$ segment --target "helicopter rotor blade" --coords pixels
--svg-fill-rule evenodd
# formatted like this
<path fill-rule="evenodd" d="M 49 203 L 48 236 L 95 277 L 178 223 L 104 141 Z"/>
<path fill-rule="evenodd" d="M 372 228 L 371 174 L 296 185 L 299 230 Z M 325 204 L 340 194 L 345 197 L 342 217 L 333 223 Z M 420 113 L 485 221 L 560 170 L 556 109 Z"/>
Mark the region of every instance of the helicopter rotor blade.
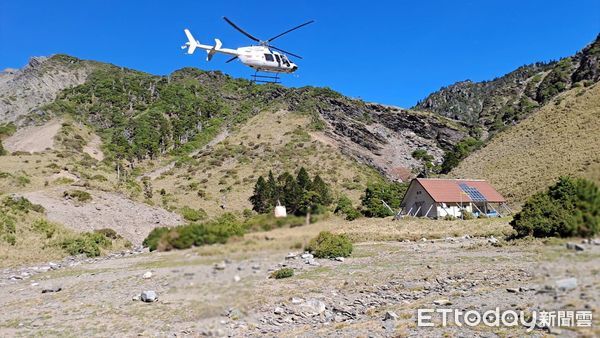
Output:
<path fill-rule="evenodd" d="M 312 20 L 310 21 L 309 21 L 300 25 L 288 30 L 273 37 L 267 40 L 266 41 L 266 42 L 270 42 L 286 34 L 298 29 L 314 22 L 316 21 Z"/>
<path fill-rule="evenodd" d="M 224 20 L 237 30 L 252 40 L 258 42 L 260 42 L 261 41 L 257 38 L 248 33 L 234 23 L 226 17 L 223 17 Z"/>
<path fill-rule="evenodd" d="M 233 61 L 239 57 L 237 55 L 233 57 L 226 61 L 225 63 L 228 63 Z"/>
<path fill-rule="evenodd" d="M 298 55 L 284 50 L 273 46 L 269 45 L 269 48 L 274 49 L 276 50 L 292 56 L 300 59 L 304 59 L 302 57 Z"/>

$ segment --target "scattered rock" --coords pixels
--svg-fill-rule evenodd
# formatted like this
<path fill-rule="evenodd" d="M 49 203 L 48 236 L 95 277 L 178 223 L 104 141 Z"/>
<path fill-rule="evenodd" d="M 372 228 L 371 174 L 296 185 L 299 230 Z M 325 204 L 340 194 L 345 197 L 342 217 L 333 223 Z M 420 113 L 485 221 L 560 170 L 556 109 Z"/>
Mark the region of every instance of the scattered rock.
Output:
<path fill-rule="evenodd" d="M 308 253 L 303 253 L 301 256 L 301 258 L 306 260 L 307 259 L 311 259 L 315 257 L 312 254 Z"/>
<path fill-rule="evenodd" d="M 285 256 L 286 261 L 288 259 L 294 259 L 298 256 L 296 255 L 298 254 L 291 252 L 289 253 Z"/>
<path fill-rule="evenodd" d="M 344 262 L 345 258 L 343 257 L 337 257 L 336 256 L 335 261 Z"/>
<path fill-rule="evenodd" d="M 292 297 L 291 301 L 293 305 L 294 304 L 299 304 L 305 301 L 302 298 Z"/>
<path fill-rule="evenodd" d="M 62 287 L 58 286 L 53 286 L 51 287 L 47 287 L 42 289 L 42 293 L 51 293 L 58 292 L 62 290 Z"/>
<path fill-rule="evenodd" d="M 446 299 L 438 299 L 433 302 L 434 304 L 439 306 L 452 305 L 452 302 L 450 300 Z"/>
<path fill-rule="evenodd" d="M 252 265 L 251 269 L 252 267 L 252 271 L 253 270 L 257 271 L 261 269 L 260 265 L 256 264 Z"/>
<path fill-rule="evenodd" d="M 150 279 L 152 276 L 153 275 L 151 271 L 148 271 L 144 273 L 142 277 L 144 279 Z"/>
<path fill-rule="evenodd" d="M 557 288 L 562 291 L 566 291 L 568 290 L 575 289 L 577 286 L 577 279 L 575 278 L 564 278 L 566 279 L 557 280 L 555 283 Z"/>
<path fill-rule="evenodd" d="M 510 293 L 517 293 L 521 290 L 518 288 L 507 288 L 506 291 Z"/>
<path fill-rule="evenodd" d="M 487 239 L 488 243 L 493 244 L 491 245 L 498 244 L 499 241 L 493 236 L 489 236 L 491 237 Z"/>
<path fill-rule="evenodd" d="M 225 270 L 226 266 L 226 263 L 224 262 L 220 262 L 222 263 L 215 263 L 214 268 L 216 270 Z"/>
<path fill-rule="evenodd" d="M 568 242 L 567 244 L 566 242 L 566 247 L 568 250 L 583 251 L 585 250 L 585 247 L 579 244 L 575 243 Z"/>
<path fill-rule="evenodd" d="M 388 311 L 385 313 L 384 320 L 384 321 L 391 320 L 395 321 L 396 320 L 398 319 L 398 315 L 394 312 L 392 311 Z"/>
<path fill-rule="evenodd" d="M 422 242 L 426 242 L 427 240 L 428 239 L 424 237 L 422 238 L 421 239 Z"/>
<path fill-rule="evenodd" d="M 326 309 L 326 304 L 323 302 L 319 300 L 315 299 L 310 299 L 300 305 L 302 313 L 308 316 L 314 316 L 319 315 L 325 311 Z"/>
<path fill-rule="evenodd" d="M 311 258 L 312 259 L 308 259 L 304 262 L 307 264 L 313 266 L 318 266 L 320 265 L 315 259 Z"/>
<path fill-rule="evenodd" d="M 149 291 L 143 291 L 140 296 L 140 299 L 144 302 L 154 302 L 158 300 L 158 297 L 156 292 L 151 290 Z"/>
<path fill-rule="evenodd" d="M 242 278 L 238 275 L 234 275 L 234 282 L 239 282 L 241 279 Z"/>
<path fill-rule="evenodd" d="M 132 297 L 132 301 L 137 301 L 141 300 L 141 294 L 138 294 Z"/>
<path fill-rule="evenodd" d="M 275 314 L 279 315 L 284 313 L 284 309 L 280 307 L 276 307 L 273 312 Z"/>

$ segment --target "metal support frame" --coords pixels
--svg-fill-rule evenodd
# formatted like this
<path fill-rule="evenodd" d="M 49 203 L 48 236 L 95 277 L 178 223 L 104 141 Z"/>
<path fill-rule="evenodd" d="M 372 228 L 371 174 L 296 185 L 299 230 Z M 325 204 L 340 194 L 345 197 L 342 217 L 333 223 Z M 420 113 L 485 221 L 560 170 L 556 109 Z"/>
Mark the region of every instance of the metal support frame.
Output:
<path fill-rule="evenodd" d="M 506 203 L 502 203 L 501 206 L 505 208 L 508 212 L 510 214 L 512 214 L 513 213 L 511 209 L 508 207 Z"/>
<path fill-rule="evenodd" d="M 501 217 L 503 217 L 503 215 L 490 204 L 489 203 L 490 208 L 494 211 Z"/>
<path fill-rule="evenodd" d="M 423 205 L 419 206 L 417 210 L 415 212 L 414 216 L 417 217 L 417 215 L 421 209 L 422 206 Z"/>
<path fill-rule="evenodd" d="M 273 73 L 276 75 L 259 75 L 259 71 L 258 70 L 254 73 L 256 74 L 251 75 L 251 82 L 256 83 L 277 83 L 275 84 L 281 83 L 279 76 L 279 73 Z M 268 73 L 266 74 L 270 74 L 272 73 Z"/>
<path fill-rule="evenodd" d="M 424 217 L 428 217 L 429 213 L 433 207 L 434 205 L 435 204 L 431 204 L 429 208 L 424 216 Z"/>

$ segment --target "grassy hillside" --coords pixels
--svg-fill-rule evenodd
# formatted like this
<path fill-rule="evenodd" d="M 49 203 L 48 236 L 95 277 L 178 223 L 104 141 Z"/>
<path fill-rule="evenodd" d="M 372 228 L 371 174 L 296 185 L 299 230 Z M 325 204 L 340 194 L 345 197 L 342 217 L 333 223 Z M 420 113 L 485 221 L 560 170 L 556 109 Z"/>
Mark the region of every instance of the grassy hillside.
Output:
<path fill-rule="evenodd" d="M 554 183 L 560 175 L 571 175 L 585 177 L 600 183 L 600 136 L 600 85 L 596 84 L 590 87 L 577 87 L 562 94 L 520 123 L 495 136 L 485 147 L 471 155 L 450 173 L 451 177 L 483 178 L 488 180 L 513 203 L 521 203 L 530 195 Z"/>
<path fill-rule="evenodd" d="M 170 209 L 179 210 L 187 206 L 195 209 L 202 208 L 211 216 L 224 212 L 222 206 L 227 211 L 235 211 L 239 212 L 252 207 L 248 199 L 252 194 L 254 185 L 260 175 L 266 176 L 270 169 L 276 176 L 286 171 L 293 173 L 303 166 L 312 175 L 318 174 L 327 182 L 331 183 L 335 194 L 347 194 L 356 204 L 367 182 L 381 180 L 379 173 L 366 165 L 358 163 L 342 153 L 332 145 L 317 140 L 318 132 L 308 132 L 311 119 L 306 115 L 284 111 L 272 112 L 265 111 L 255 116 L 238 129 L 232 132 L 219 143 L 191 157 L 181 157 L 174 167 L 150 182 L 153 193 L 149 200 L 153 203 Z"/>

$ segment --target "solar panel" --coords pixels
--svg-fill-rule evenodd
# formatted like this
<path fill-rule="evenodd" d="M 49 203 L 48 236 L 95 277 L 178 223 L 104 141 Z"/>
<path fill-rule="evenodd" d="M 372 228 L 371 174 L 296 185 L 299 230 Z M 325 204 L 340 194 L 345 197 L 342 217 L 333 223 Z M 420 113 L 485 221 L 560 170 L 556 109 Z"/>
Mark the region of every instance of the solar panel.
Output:
<path fill-rule="evenodd" d="M 469 186 L 465 183 L 460 183 L 459 185 L 464 192 L 467 193 L 471 200 L 476 202 L 480 202 L 487 201 L 485 197 L 477 188 Z"/>

